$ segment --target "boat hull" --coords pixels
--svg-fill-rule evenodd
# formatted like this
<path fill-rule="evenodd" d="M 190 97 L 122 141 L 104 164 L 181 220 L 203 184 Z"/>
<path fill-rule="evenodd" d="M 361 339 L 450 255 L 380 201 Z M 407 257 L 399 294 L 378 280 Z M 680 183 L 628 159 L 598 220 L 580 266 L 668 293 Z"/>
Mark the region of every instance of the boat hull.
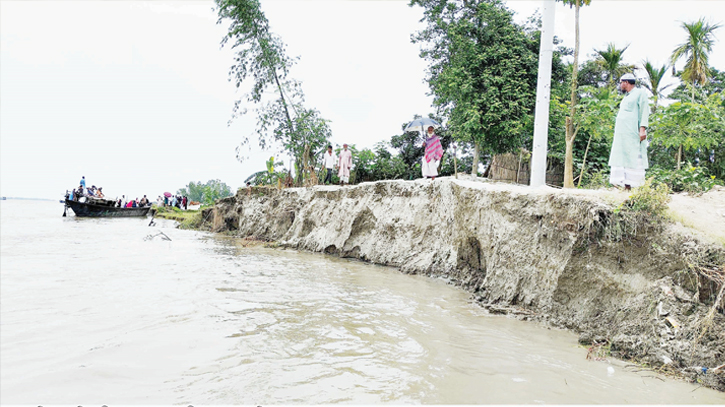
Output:
<path fill-rule="evenodd" d="M 79 217 L 143 217 L 147 215 L 151 208 L 150 206 L 133 208 L 124 208 L 109 206 L 99 205 L 68 200 L 65 200 L 65 204 Z"/>

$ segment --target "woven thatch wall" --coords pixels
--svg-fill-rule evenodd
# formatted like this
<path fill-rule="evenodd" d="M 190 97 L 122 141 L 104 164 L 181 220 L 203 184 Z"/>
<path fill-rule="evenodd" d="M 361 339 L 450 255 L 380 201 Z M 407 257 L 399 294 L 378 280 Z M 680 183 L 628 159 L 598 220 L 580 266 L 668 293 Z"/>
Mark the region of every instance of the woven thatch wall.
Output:
<path fill-rule="evenodd" d="M 495 155 L 493 156 L 488 173 L 488 177 L 493 180 L 529 185 L 530 172 L 530 155 L 527 151 L 519 155 L 510 153 Z M 548 157 L 547 162 L 546 182 L 548 185 L 559 186 L 563 186 L 563 176 L 564 170 L 563 166 L 554 159 Z"/>

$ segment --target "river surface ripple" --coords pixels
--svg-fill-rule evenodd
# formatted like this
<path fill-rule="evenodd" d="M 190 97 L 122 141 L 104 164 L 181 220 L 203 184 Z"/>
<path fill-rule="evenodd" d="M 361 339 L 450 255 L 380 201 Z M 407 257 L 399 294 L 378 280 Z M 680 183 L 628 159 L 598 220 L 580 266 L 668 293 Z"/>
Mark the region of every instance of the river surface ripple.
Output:
<path fill-rule="evenodd" d="M 576 403 L 725 404 L 724 394 L 647 372 L 634 372 L 621 361 L 592 362 L 571 332 L 546 329 L 537 324 L 488 315 L 469 301 L 468 294 L 439 280 L 402 274 L 394 269 L 315 254 L 283 250 L 244 247 L 237 239 L 175 229 L 172 222 L 161 221 L 149 228 L 149 219 L 86 219 L 62 216 L 62 205 L 55 202 L 7 200 L 0 203 L 0 404 L 286 404 L 373 403 L 478 404 L 486 403 L 549 404 Z M 162 230 L 172 241 L 146 238 Z"/>

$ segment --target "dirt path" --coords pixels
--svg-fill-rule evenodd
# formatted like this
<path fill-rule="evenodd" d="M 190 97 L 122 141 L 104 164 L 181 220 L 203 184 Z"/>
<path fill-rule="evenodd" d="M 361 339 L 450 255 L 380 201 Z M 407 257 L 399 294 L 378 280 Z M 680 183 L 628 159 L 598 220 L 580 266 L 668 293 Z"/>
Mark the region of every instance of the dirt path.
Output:
<path fill-rule="evenodd" d="M 673 194 L 669 206 L 672 218 L 686 227 L 698 230 L 707 236 L 724 245 L 725 245 L 725 188 L 716 185 L 712 190 L 705 194 L 698 196 L 692 196 L 683 193 L 677 194 Z"/>

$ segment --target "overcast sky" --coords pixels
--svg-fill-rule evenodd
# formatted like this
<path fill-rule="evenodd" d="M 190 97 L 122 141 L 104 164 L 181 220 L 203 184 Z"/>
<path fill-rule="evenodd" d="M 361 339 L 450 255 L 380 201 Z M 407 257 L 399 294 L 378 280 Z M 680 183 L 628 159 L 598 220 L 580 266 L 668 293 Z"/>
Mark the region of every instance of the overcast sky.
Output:
<path fill-rule="evenodd" d="M 0 11 L 0 194 L 13 197 L 61 198 L 65 190 L 77 186 L 81 175 L 111 196 L 157 196 L 166 191 L 173 192 L 191 182 L 218 179 L 237 189 L 250 174 L 265 169 L 264 163 L 272 154 L 288 163 L 290 158 L 273 149 L 268 151 L 252 150 L 244 164 L 236 160 L 235 148 L 244 137 L 254 134 L 254 116 L 238 119 L 228 126 L 234 100 L 243 97 L 227 79 L 233 53 L 218 46 L 228 26 L 217 24 L 212 1 L 25 1 L 1 0 Z M 333 144 L 348 142 L 362 148 L 390 139 L 415 114 L 426 115 L 433 111 L 424 81 L 426 64 L 418 57 L 418 46 L 410 42 L 410 35 L 420 28 L 421 9 L 408 7 L 405 0 L 354 1 L 262 0 L 262 6 L 274 30 L 288 46 L 288 55 L 301 57 L 290 76 L 302 81 L 308 104 L 332 122 Z M 716 23 L 725 21 L 725 0 L 614 1 L 596 0 L 581 10 L 582 57 L 613 42 L 619 47 L 631 45 L 624 55 L 626 62 L 638 63 L 645 58 L 664 64 L 675 47 L 687 38 L 679 23 L 705 17 Z M 556 11 L 556 35 L 573 48 L 573 11 L 559 4 Z M 507 1 L 521 23 L 542 5 L 542 1 Z M 709 63 L 725 71 L 725 28 L 721 28 Z"/>

